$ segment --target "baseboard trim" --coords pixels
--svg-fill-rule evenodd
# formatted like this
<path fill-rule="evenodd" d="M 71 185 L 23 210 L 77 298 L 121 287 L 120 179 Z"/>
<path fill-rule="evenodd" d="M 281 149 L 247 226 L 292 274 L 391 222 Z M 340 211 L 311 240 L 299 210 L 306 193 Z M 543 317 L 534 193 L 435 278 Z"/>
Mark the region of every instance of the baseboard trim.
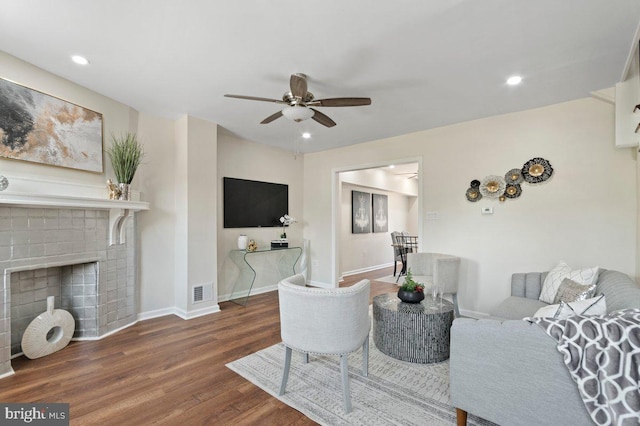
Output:
<path fill-rule="evenodd" d="M 116 333 L 132 326 L 138 322 L 139 322 L 139 319 L 136 319 L 136 320 L 126 325 L 110 331 L 100 336 L 90 337 L 83 337 L 73 338 L 70 340 L 75 341 L 93 341 L 100 340 Z"/>
<path fill-rule="evenodd" d="M 332 284 L 316 281 L 310 280 L 307 284 L 310 286 L 322 288 L 335 288 L 335 286 L 331 285 Z"/>
<path fill-rule="evenodd" d="M 265 287 L 255 288 L 251 290 L 250 295 L 256 295 L 270 292 L 278 290 L 277 284 Z M 219 296 L 218 301 L 223 302 L 230 301 L 245 296 L 245 293 L 241 294 L 236 294 L 230 293 L 232 294 L 228 294 Z"/>
<path fill-rule="evenodd" d="M 10 376 L 15 374 L 15 371 L 10 366 L 10 371 L 6 372 L 2 374 L 0 374 L 0 379 L 2 379 Z"/>
<path fill-rule="evenodd" d="M 175 316 L 176 315 L 185 320 L 189 320 L 214 313 L 220 312 L 220 308 L 218 304 L 210 307 L 187 312 L 181 309 L 176 308 Z"/>
<path fill-rule="evenodd" d="M 166 308 L 162 309 L 140 313 L 138 315 L 138 321 L 142 321 L 146 320 L 165 316 L 170 315 L 176 315 L 176 308 Z"/>
<path fill-rule="evenodd" d="M 343 272 L 340 277 L 344 277 L 361 273 L 373 271 L 386 268 L 394 265 L 391 262 L 390 263 L 386 263 L 384 264 L 371 266 Z"/>

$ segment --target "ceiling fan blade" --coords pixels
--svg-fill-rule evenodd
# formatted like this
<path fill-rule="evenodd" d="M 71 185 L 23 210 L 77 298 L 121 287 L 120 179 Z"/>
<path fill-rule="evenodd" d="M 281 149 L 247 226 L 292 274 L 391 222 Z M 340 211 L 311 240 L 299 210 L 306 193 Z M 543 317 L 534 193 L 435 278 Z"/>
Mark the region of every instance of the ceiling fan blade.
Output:
<path fill-rule="evenodd" d="M 292 74 L 290 78 L 290 86 L 291 92 L 294 97 L 298 97 L 304 99 L 307 93 L 307 85 L 306 76 L 303 74 Z"/>
<path fill-rule="evenodd" d="M 277 112 L 264 119 L 260 124 L 267 124 L 279 118 L 283 115 L 281 110 Z"/>
<path fill-rule="evenodd" d="M 225 94 L 224 97 L 243 99 L 248 100 L 252 100 L 270 102 L 284 104 L 285 102 L 281 100 L 259 97 L 249 96 L 239 95 Z"/>
<path fill-rule="evenodd" d="M 327 107 L 339 107 L 360 106 L 371 105 L 371 98 L 347 97 L 349 98 L 331 98 L 314 100 L 307 103 L 307 105 Z"/>
<path fill-rule="evenodd" d="M 335 126 L 336 124 L 333 120 L 326 115 L 312 108 L 310 108 L 314 113 L 314 114 L 311 118 L 317 122 L 329 128 Z"/>

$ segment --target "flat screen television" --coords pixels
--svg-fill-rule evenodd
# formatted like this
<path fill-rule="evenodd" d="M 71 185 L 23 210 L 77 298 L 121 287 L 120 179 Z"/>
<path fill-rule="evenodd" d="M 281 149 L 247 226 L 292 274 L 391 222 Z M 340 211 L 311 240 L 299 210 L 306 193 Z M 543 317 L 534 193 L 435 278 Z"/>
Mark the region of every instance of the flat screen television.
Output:
<path fill-rule="evenodd" d="M 288 213 L 288 185 L 282 184 L 223 177 L 223 214 L 224 228 L 272 227 L 281 226 L 279 218 Z"/>

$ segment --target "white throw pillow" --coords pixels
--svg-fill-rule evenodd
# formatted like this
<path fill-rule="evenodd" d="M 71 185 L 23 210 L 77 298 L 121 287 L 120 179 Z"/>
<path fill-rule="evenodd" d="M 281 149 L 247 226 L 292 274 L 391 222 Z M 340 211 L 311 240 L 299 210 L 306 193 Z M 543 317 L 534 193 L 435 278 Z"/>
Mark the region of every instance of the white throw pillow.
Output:
<path fill-rule="evenodd" d="M 599 267 L 585 268 L 577 270 L 573 270 L 562 260 L 556 267 L 549 272 L 543 284 L 540 295 L 539 300 L 546 303 L 552 304 L 554 300 L 559 287 L 563 280 L 567 278 L 579 284 L 588 285 L 596 283 L 599 271 Z"/>
<path fill-rule="evenodd" d="M 606 314 L 606 300 L 604 295 L 580 301 L 567 303 L 562 302 L 559 304 L 551 305 L 540 308 L 532 317 L 547 317 L 559 319 L 565 319 L 571 316 L 578 315 L 600 316 Z"/>

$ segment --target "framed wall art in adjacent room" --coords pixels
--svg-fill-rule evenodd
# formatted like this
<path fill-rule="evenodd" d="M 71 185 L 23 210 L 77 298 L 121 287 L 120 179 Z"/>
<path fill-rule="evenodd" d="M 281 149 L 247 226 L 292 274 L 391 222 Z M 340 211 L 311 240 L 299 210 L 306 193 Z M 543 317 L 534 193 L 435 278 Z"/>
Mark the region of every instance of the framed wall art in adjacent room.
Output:
<path fill-rule="evenodd" d="M 384 232 L 388 232 L 388 196 L 381 194 L 372 194 L 373 218 L 373 233 Z"/>
<path fill-rule="evenodd" d="M 371 194 L 367 192 L 354 191 L 352 193 L 352 233 L 355 234 L 367 233 L 371 232 Z"/>
<path fill-rule="evenodd" d="M 9 158 L 99 173 L 103 173 L 103 121 L 102 114 L 10 81 L 0 78 L 0 157 Z"/>

